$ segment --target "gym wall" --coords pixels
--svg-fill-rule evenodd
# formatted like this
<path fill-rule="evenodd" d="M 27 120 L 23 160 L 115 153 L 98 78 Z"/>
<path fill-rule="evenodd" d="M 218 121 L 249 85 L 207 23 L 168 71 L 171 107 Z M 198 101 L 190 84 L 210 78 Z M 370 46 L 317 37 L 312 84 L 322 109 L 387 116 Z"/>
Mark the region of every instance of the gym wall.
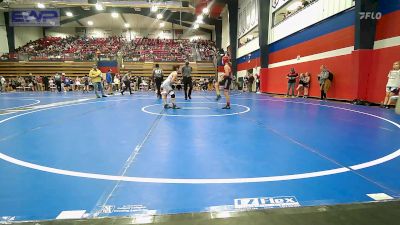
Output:
<path fill-rule="evenodd" d="M 311 72 L 311 82 L 310 95 L 317 98 L 320 94 L 317 76 L 320 72 L 320 65 L 326 65 L 335 75 L 332 87 L 328 94 L 329 98 L 345 100 L 361 99 L 377 103 L 381 102 L 385 94 L 385 87 L 387 80 L 387 74 L 392 67 L 393 62 L 400 59 L 400 28 L 397 24 L 400 19 L 400 0 L 381 0 L 379 10 L 383 15 L 377 24 L 374 50 L 360 50 L 354 51 L 355 39 L 355 10 L 344 1 L 331 1 L 329 6 L 325 0 L 320 0 L 327 8 L 321 11 L 321 15 L 314 17 L 322 19 L 303 29 L 301 24 L 306 20 L 300 18 L 300 13 L 289 18 L 292 22 L 286 21 L 273 28 L 269 36 L 269 69 L 261 69 L 261 91 L 268 93 L 285 94 L 287 89 L 286 75 L 293 66 L 299 73 L 306 72 Z M 249 69 L 255 68 L 260 65 L 258 39 L 255 40 L 238 49 L 238 76 L 242 76 Z M 303 10 L 309 10 L 314 12 L 321 7 L 317 2 Z M 291 25 L 285 29 L 287 33 L 278 32 L 278 27 L 283 25 L 287 22 Z M 333 2 L 342 2 L 335 5 Z M 293 23 L 297 21 L 298 25 Z"/>

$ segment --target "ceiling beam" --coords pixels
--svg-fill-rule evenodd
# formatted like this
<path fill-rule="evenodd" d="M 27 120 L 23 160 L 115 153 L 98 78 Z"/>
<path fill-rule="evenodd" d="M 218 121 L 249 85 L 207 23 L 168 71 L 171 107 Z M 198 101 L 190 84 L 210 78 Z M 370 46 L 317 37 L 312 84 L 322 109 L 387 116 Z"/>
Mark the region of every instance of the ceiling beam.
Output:
<path fill-rule="evenodd" d="M 156 13 L 150 12 L 150 9 L 142 8 L 141 11 L 136 11 L 132 8 L 107 8 L 103 11 L 93 11 L 95 10 L 86 11 L 79 7 L 74 7 L 70 8 L 61 8 L 61 14 L 64 15 L 68 11 L 72 12 L 74 15 L 73 17 L 61 20 L 60 25 L 62 25 L 73 22 L 76 22 L 82 26 L 84 26 L 79 20 L 102 13 L 107 13 L 116 12 L 120 13 L 122 19 L 126 24 L 127 22 L 126 18 L 123 15 L 124 13 L 129 14 L 135 14 L 144 16 L 156 19 Z M 180 15 L 180 12 L 172 12 L 169 10 L 165 10 L 162 12 L 164 18 L 160 20 L 167 22 L 183 26 L 188 28 L 192 28 L 192 24 L 187 22 L 188 21 L 195 22 L 197 18 L 196 16 L 190 13 L 185 12 L 181 12 L 182 15 Z M 209 29 L 200 27 L 198 30 L 212 35 L 213 29 Z M 204 19 L 205 24 L 214 25 L 216 20 L 209 18 Z"/>

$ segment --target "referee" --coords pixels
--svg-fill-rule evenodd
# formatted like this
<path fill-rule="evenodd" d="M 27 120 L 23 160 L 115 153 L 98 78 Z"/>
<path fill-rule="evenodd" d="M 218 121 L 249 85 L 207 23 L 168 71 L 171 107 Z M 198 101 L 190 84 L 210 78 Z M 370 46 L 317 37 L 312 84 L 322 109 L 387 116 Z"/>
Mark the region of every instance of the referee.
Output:
<path fill-rule="evenodd" d="M 161 99 L 161 85 L 163 81 L 163 71 L 160 67 L 159 64 L 155 64 L 155 68 L 153 70 L 153 81 L 156 85 L 157 93 L 157 97 Z"/>
<path fill-rule="evenodd" d="M 183 83 L 184 84 L 185 100 L 187 100 L 187 98 L 191 99 L 191 95 L 193 87 L 192 78 L 191 76 L 192 72 L 192 67 L 190 66 L 188 61 L 186 61 L 185 65 L 182 69 Z M 188 88 L 189 85 L 189 91 L 187 90 Z"/>

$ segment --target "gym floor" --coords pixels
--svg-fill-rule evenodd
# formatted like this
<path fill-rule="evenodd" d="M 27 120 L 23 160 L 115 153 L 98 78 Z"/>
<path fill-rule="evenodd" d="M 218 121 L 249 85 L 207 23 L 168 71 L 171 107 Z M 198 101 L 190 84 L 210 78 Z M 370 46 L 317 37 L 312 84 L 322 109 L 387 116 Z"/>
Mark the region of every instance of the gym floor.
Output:
<path fill-rule="evenodd" d="M 63 93 L 36 93 L 22 92 L 0 94 L 0 222 L 78 218 L 91 218 L 120 216 L 155 215 L 289 207 L 347 204 L 400 198 L 400 117 L 391 110 L 310 99 L 283 99 L 262 94 L 232 93 L 232 110 L 222 110 L 224 98 L 218 103 L 214 101 L 214 92 L 196 92 L 191 101 L 184 101 L 181 93 L 176 97 L 181 110 L 163 109 L 160 100 L 156 99 L 154 93 L 140 92 L 130 95 L 95 99 L 93 94 Z"/>

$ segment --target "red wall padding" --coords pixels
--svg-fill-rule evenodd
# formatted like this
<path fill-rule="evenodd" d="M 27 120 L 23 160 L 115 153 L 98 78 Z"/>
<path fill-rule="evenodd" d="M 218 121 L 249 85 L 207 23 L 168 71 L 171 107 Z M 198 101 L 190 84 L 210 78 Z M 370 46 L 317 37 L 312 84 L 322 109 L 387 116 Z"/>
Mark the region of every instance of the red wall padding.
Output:
<path fill-rule="evenodd" d="M 400 11 L 396 11 L 391 13 L 390 13 L 383 16 L 377 23 L 376 36 L 375 40 L 380 40 L 398 36 L 400 36 L 400 25 L 399 27 L 400 19 Z"/>
<path fill-rule="evenodd" d="M 297 72 L 311 72 L 311 81 L 310 96 L 317 97 L 320 95 L 317 77 L 319 69 L 322 64 L 326 65 L 330 71 L 334 72 L 334 81 L 331 89 L 328 94 L 328 98 L 352 100 L 355 99 L 361 99 L 376 103 L 382 102 L 385 95 L 385 88 L 387 81 L 387 74 L 392 68 L 393 62 L 400 60 L 400 46 L 375 50 L 368 50 L 354 51 L 348 55 L 313 61 L 292 65 L 275 68 L 261 70 L 261 90 L 264 92 L 281 94 L 285 94 L 287 89 L 287 84 L 286 75 L 289 71 L 291 67 L 295 68 Z"/>
<path fill-rule="evenodd" d="M 354 99 L 357 95 L 357 89 L 353 87 L 358 85 L 358 81 L 357 77 L 353 76 L 351 69 L 353 64 L 353 60 L 352 55 L 345 55 L 321 60 L 317 60 L 298 64 L 262 70 L 261 75 L 261 88 L 262 92 L 285 94 L 287 90 L 287 81 L 286 77 L 291 67 L 294 67 L 296 71 L 300 73 L 307 72 L 311 72 L 311 79 L 310 96 L 316 97 L 320 96 L 320 92 L 317 77 L 320 72 L 320 65 L 326 65 L 330 71 L 331 70 L 334 75 L 334 80 L 331 89 L 328 94 L 328 98 L 343 99 Z"/>
<path fill-rule="evenodd" d="M 386 48 L 374 50 L 373 58 L 372 71 L 371 76 L 368 82 L 368 92 L 367 97 L 368 101 L 375 102 L 382 102 L 385 95 L 385 89 L 387 81 L 387 77 L 388 73 L 392 68 L 393 63 L 396 61 L 400 61 L 400 45 L 395 47 Z"/>
<path fill-rule="evenodd" d="M 261 91 L 269 93 L 286 94 L 287 88 L 287 82 L 286 75 L 293 66 L 298 73 L 307 72 L 311 72 L 311 81 L 310 96 L 319 97 L 320 93 L 317 77 L 320 71 L 320 67 L 323 63 L 334 75 L 334 79 L 331 90 L 328 93 L 328 98 L 350 100 L 357 99 L 361 99 L 376 103 L 381 103 L 385 95 L 385 88 L 387 81 L 387 74 L 392 68 L 393 62 L 400 60 L 400 45 L 397 46 L 374 50 L 362 50 L 354 51 L 348 55 L 341 56 L 274 68 L 266 69 L 261 69 Z M 271 53 L 269 57 L 269 63 L 274 63 L 296 58 L 298 55 L 305 56 L 337 49 L 352 46 L 354 42 L 354 27 L 352 26 L 320 37 L 277 52 Z M 376 40 L 381 40 L 400 36 L 400 26 L 397 24 L 400 19 L 400 11 L 396 11 L 385 15 L 377 22 L 377 29 Z M 249 67 L 254 65 L 249 63 Z"/>
<path fill-rule="evenodd" d="M 238 71 L 247 70 L 255 68 L 260 66 L 260 58 L 255 58 L 257 59 L 253 59 L 248 61 L 244 63 L 239 64 L 238 67 Z"/>
<path fill-rule="evenodd" d="M 269 56 L 269 62 L 270 64 L 283 61 L 294 59 L 299 55 L 302 56 L 307 56 L 320 53 L 338 49 L 348 47 L 354 45 L 354 26 L 352 26 L 324 35 L 319 37 L 285 49 L 275 52 L 271 53 Z"/>

